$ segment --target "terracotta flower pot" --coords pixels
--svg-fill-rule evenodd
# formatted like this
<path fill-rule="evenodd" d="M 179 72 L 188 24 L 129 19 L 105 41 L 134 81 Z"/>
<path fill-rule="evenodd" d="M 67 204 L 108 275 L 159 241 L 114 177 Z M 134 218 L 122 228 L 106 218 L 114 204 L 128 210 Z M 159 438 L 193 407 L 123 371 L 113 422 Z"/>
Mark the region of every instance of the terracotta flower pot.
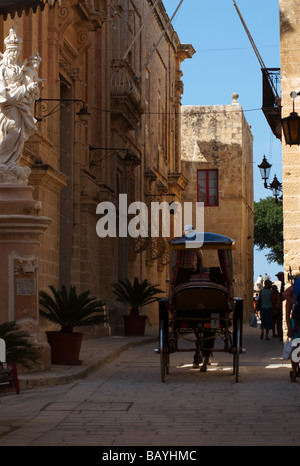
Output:
<path fill-rule="evenodd" d="M 51 363 L 59 365 L 76 365 L 80 364 L 79 358 L 83 337 L 83 333 L 76 332 L 67 334 L 56 331 L 47 331 L 46 333 L 48 342 L 51 348 Z"/>
<path fill-rule="evenodd" d="M 147 317 L 148 316 L 137 316 L 125 315 L 124 317 L 123 315 L 124 323 L 124 332 L 125 336 L 144 336 Z"/>

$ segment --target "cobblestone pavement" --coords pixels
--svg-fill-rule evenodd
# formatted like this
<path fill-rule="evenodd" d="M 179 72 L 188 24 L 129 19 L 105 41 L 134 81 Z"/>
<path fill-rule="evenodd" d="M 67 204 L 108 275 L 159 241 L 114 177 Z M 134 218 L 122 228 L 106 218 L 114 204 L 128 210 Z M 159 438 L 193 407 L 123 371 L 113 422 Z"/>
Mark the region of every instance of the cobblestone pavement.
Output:
<path fill-rule="evenodd" d="M 215 353 L 208 371 L 204 373 L 192 368 L 192 353 L 179 352 L 171 355 L 171 370 L 166 382 L 161 384 L 159 355 L 154 354 L 155 343 L 151 342 L 125 350 L 115 358 L 81 380 L 74 380 L 66 384 L 25 390 L 18 394 L 5 394 L 0 397 L 1 431 L 0 446 L 157 446 L 187 447 L 192 446 L 231 446 L 240 445 L 261 446 L 293 446 L 300 445 L 299 417 L 300 405 L 299 383 L 291 383 L 289 378 L 290 362 L 281 359 L 282 343 L 277 339 L 259 340 L 259 330 L 245 325 L 243 346 L 248 350 L 240 358 L 240 383 L 235 383 L 232 373 L 232 356 L 224 353 Z"/>

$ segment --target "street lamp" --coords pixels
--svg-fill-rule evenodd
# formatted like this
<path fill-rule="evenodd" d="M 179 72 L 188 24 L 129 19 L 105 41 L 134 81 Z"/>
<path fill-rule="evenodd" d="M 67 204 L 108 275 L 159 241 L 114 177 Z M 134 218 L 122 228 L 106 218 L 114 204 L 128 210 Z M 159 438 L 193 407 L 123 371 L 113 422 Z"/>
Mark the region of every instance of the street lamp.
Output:
<path fill-rule="evenodd" d="M 295 99 L 300 93 L 293 91 L 290 95 L 293 100 L 293 110 L 288 117 L 281 119 L 281 122 L 286 143 L 290 145 L 300 145 L 300 118 L 297 112 L 295 112 Z"/>
<path fill-rule="evenodd" d="M 275 198 L 275 202 L 278 203 L 278 198 L 280 194 L 281 191 L 282 193 L 282 185 L 279 181 L 275 174 L 273 181 L 268 186 L 267 181 L 269 178 L 271 167 L 272 165 L 268 163 L 267 159 L 266 158 L 264 154 L 262 163 L 257 167 L 260 169 L 260 173 L 263 180 L 265 189 L 269 189 L 272 190 L 272 193 Z"/>
<path fill-rule="evenodd" d="M 275 197 L 275 202 L 278 203 L 278 198 L 280 194 L 282 191 L 282 185 L 278 180 L 275 174 L 273 181 L 272 182 L 267 189 L 271 189 L 274 197 Z"/>
<path fill-rule="evenodd" d="M 271 167 L 272 165 L 268 163 L 267 159 L 266 158 L 264 154 L 263 159 L 262 163 L 258 166 L 258 167 L 260 171 L 261 177 L 263 179 L 264 183 L 264 187 L 267 188 L 267 181 L 269 178 Z"/>

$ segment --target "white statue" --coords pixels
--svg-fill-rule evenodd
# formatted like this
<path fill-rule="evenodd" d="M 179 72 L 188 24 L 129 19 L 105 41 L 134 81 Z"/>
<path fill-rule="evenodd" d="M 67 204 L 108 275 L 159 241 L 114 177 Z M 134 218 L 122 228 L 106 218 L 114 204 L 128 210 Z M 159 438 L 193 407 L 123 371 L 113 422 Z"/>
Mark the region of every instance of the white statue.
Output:
<path fill-rule="evenodd" d="M 42 79 L 38 76 L 38 72 L 41 60 L 42 60 L 38 52 L 36 52 L 30 56 L 29 61 L 26 59 L 22 67 L 22 71 L 24 72 L 24 82 L 27 86 L 31 83 L 39 84 L 47 80 Z M 31 96 L 33 103 L 40 98 L 40 89 L 37 84 L 32 90 Z"/>
<path fill-rule="evenodd" d="M 39 86 L 40 80 L 37 75 L 37 71 L 41 60 L 38 53 L 30 57 L 29 64 L 26 59 L 22 67 L 17 61 L 19 56 L 22 41 L 16 34 L 14 29 L 10 29 L 9 35 L 4 41 L 6 49 L 0 60 L 0 183 L 16 183 L 27 184 L 30 171 L 29 167 L 21 167 L 19 164 L 24 143 L 35 131 L 34 104 L 35 99 L 39 98 Z"/>

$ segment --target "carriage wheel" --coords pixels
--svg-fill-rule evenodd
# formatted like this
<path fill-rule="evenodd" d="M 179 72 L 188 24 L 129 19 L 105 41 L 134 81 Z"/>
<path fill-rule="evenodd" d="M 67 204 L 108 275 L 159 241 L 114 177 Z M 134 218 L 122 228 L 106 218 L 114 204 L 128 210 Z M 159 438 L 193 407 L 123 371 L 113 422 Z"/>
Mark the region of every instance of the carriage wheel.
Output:
<path fill-rule="evenodd" d="M 233 367 L 233 373 L 235 376 L 235 381 L 238 382 L 239 376 L 239 365 L 240 347 L 241 329 L 241 325 L 240 320 L 237 320 L 236 323 L 236 338 L 234 354 Z"/>
<path fill-rule="evenodd" d="M 169 372 L 169 362 L 168 341 L 167 332 L 168 328 L 167 326 L 167 322 L 162 318 L 160 321 L 159 339 L 160 347 L 160 355 L 161 375 L 161 379 L 163 383 L 165 382 L 165 378 L 166 376 Z"/>

